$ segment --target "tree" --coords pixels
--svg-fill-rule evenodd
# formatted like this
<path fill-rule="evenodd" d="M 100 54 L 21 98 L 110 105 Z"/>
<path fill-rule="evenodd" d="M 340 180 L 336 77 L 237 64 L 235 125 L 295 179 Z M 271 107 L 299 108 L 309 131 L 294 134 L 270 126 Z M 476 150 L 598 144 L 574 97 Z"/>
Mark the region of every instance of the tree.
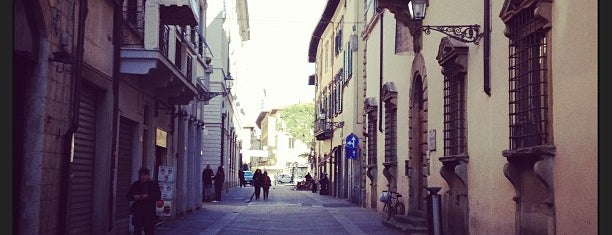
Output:
<path fill-rule="evenodd" d="M 311 146 L 314 136 L 313 137 L 314 123 L 314 103 L 302 103 L 291 105 L 285 108 L 280 111 L 281 119 L 285 125 L 279 125 L 279 129 L 287 133 L 296 140 L 300 140 L 308 146 Z"/>

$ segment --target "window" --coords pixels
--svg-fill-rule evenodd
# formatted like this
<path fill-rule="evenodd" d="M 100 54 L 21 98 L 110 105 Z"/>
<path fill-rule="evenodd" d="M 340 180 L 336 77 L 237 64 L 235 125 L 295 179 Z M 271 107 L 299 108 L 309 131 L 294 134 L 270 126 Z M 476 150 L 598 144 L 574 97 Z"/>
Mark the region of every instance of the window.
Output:
<path fill-rule="evenodd" d="M 367 98 L 366 101 L 366 106 L 365 110 L 367 114 L 367 145 L 368 161 L 368 165 L 377 165 L 377 127 L 378 117 L 377 119 L 378 114 L 377 110 L 378 108 L 373 98 Z"/>
<path fill-rule="evenodd" d="M 138 4 L 137 0 L 128 0 L 127 3 L 127 21 L 131 23 L 135 26 L 137 24 L 138 8 Z"/>
<path fill-rule="evenodd" d="M 334 53 L 337 57 L 342 50 L 343 38 L 343 19 L 341 19 L 339 24 L 338 25 L 337 29 L 336 27 L 336 32 L 334 42 Z"/>
<path fill-rule="evenodd" d="M 182 50 L 181 43 L 179 39 L 176 39 L 175 48 L 175 64 L 178 69 L 179 67 L 179 71 L 182 67 Z"/>
<path fill-rule="evenodd" d="M 336 115 L 342 113 L 343 107 L 342 108 L 343 98 L 343 87 L 344 89 L 343 80 L 343 73 L 342 68 L 337 74 L 334 79 L 334 93 L 335 97 L 334 99 L 335 113 Z"/>
<path fill-rule="evenodd" d="M 455 76 L 445 76 L 444 83 L 444 156 L 450 156 L 464 154 L 466 153 L 466 131 L 465 108 L 465 77 L 463 73 L 459 74 L 458 73 L 450 72 L 451 74 L 455 74 Z"/>
<path fill-rule="evenodd" d="M 397 98 L 397 91 L 392 81 L 383 85 L 382 97 L 381 98 L 384 104 L 384 142 L 385 144 L 384 149 L 385 163 L 397 163 Z"/>
<path fill-rule="evenodd" d="M 289 142 L 288 140 L 289 145 L 288 148 L 290 149 L 294 149 L 295 147 L 295 139 L 293 138 L 289 138 Z"/>
<path fill-rule="evenodd" d="M 344 71 L 345 71 L 343 75 L 344 79 L 343 84 L 346 84 L 350 79 L 352 75 L 352 63 L 353 57 L 352 59 L 353 54 L 351 48 L 351 44 L 349 43 L 347 43 L 346 49 L 344 52 Z"/>
<path fill-rule="evenodd" d="M 191 80 L 193 75 L 192 68 L 192 57 L 191 55 L 187 55 L 186 63 L 186 75 L 189 80 Z"/>
<path fill-rule="evenodd" d="M 509 103 L 510 149 L 516 149 L 546 144 L 548 140 L 548 103 L 547 43 L 546 31 L 542 29 L 545 23 L 534 16 L 535 5 L 518 13 L 507 22 L 508 36 L 510 40 L 509 51 Z"/>

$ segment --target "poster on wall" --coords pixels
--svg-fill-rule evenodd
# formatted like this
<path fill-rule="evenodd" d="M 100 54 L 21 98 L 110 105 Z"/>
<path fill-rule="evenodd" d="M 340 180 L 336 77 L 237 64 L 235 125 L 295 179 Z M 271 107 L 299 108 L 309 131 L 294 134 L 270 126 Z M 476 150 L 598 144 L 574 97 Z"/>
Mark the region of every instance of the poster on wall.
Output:
<path fill-rule="evenodd" d="M 159 182 L 160 189 L 161 193 L 161 198 L 164 200 L 171 200 L 173 199 L 174 191 L 174 185 L 173 183 L 163 182 Z"/>
<path fill-rule="evenodd" d="M 156 211 L 158 216 L 171 216 L 172 207 L 171 202 L 172 201 L 164 200 L 158 200 L 156 204 Z"/>
<path fill-rule="evenodd" d="M 163 182 L 170 183 L 174 183 L 175 177 L 175 173 L 176 171 L 174 166 L 159 166 L 158 175 L 158 182 L 162 183 Z"/>

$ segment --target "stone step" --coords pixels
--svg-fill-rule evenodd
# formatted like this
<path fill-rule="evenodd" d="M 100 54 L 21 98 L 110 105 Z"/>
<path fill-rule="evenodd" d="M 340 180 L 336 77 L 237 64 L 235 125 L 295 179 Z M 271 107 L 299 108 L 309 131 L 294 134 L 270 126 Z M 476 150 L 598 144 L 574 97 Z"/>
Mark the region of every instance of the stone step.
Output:
<path fill-rule="evenodd" d="M 407 215 L 397 215 L 395 216 L 396 220 L 402 223 L 410 224 L 416 227 L 422 227 L 427 228 L 428 224 L 428 223 L 427 219 L 422 216 L 409 214 Z"/>
<path fill-rule="evenodd" d="M 399 222 L 398 220 L 392 218 L 388 220 L 384 219 L 380 222 L 384 225 L 388 227 L 393 228 L 411 235 L 428 235 L 428 233 L 427 226 L 416 226 L 412 225 L 412 224 Z"/>

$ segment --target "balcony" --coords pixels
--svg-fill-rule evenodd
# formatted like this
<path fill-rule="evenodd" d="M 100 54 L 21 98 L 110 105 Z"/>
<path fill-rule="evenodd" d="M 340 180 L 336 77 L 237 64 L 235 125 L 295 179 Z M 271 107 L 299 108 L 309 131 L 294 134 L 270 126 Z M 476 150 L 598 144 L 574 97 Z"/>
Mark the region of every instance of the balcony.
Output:
<path fill-rule="evenodd" d="M 193 26 L 198 25 L 198 21 L 200 17 L 198 12 L 199 8 L 195 0 L 159 0 L 160 8 L 160 20 L 161 24 L 166 25 L 173 25 L 184 26 L 189 25 Z"/>
<path fill-rule="evenodd" d="M 326 122 L 326 120 L 320 120 L 322 119 L 315 121 L 314 130 L 314 135 L 317 141 L 318 140 L 324 140 L 329 139 L 333 136 L 332 123 Z"/>
<path fill-rule="evenodd" d="M 168 58 L 169 31 L 167 26 L 161 26 L 159 31 L 160 42 L 159 49 L 145 49 L 141 47 L 135 47 L 123 46 L 121 50 L 121 61 L 120 72 L 125 75 L 132 75 L 138 78 L 141 86 L 155 92 L 155 96 L 162 101 L 170 105 L 185 105 L 190 103 L 198 93 L 198 89 L 187 75 Z"/>

